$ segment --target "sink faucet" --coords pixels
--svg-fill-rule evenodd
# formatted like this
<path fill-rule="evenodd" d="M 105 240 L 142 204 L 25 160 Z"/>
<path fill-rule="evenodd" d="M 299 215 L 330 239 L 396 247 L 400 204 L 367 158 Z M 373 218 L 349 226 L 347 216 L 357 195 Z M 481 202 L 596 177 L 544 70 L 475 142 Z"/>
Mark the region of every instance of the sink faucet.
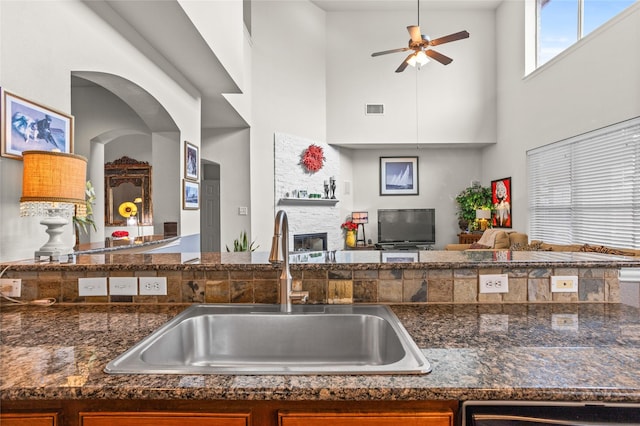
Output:
<path fill-rule="evenodd" d="M 269 259 L 270 263 L 275 264 L 283 263 L 282 271 L 279 280 L 279 296 L 281 312 L 291 312 L 292 308 L 292 300 L 300 300 L 304 303 L 308 298 L 308 291 L 293 291 L 292 286 L 293 279 L 290 271 L 289 262 L 289 244 L 288 219 L 285 211 L 281 210 L 276 213 L 274 228 L 274 234 Z"/>

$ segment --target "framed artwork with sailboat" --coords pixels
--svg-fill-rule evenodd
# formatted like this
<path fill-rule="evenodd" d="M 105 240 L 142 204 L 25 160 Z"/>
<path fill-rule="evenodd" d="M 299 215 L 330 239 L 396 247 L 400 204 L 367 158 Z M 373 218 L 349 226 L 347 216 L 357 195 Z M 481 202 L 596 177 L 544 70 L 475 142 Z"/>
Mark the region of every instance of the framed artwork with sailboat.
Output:
<path fill-rule="evenodd" d="M 418 156 L 414 157 L 380 157 L 380 195 L 418 195 Z"/>

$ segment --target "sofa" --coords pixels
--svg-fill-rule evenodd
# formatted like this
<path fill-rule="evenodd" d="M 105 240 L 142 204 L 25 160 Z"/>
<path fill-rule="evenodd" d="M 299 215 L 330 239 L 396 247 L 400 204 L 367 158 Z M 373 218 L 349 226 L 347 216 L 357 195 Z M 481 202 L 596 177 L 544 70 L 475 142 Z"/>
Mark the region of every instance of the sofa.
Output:
<path fill-rule="evenodd" d="M 486 231 L 478 242 L 473 244 L 450 244 L 445 247 L 445 250 L 461 251 L 462 250 L 503 250 L 507 249 L 515 251 L 544 251 L 567 252 L 594 252 L 607 254 L 640 257 L 640 249 L 618 248 L 599 245 L 583 244 L 551 244 L 536 240 L 529 242 L 527 234 L 508 230 L 494 228 Z M 492 233 L 491 238 L 484 238 L 487 232 Z M 488 241 L 494 243 L 491 245 L 482 244 Z"/>
<path fill-rule="evenodd" d="M 445 250 L 456 251 L 467 250 L 471 249 L 478 250 L 484 249 L 495 250 L 499 250 L 510 249 L 515 246 L 523 246 L 528 244 L 528 234 L 516 232 L 502 229 L 490 228 L 485 231 L 480 239 L 476 243 L 470 244 L 450 244 L 445 247 Z"/>

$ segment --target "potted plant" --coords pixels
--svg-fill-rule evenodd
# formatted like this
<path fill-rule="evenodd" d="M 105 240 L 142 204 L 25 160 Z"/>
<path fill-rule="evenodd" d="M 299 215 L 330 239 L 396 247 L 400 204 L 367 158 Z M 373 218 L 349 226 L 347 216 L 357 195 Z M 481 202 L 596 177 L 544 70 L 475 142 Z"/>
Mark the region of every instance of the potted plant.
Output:
<path fill-rule="evenodd" d="M 466 188 L 457 195 L 456 200 L 458 204 L 458 217 L 461 230 L 466 231 L 472 231 L 477 228 L 476 217 L 476 210 L 481 209 L 486 209 L 491 210 L 492 206 L 491 187 L 484 187 L 478 184 L 475 184 Z"/>
<path fill-rule="evenodd" d="M 241 231 L 239 239 L 235 239 L 234 242 L 233 252 L 245 252 L 249 251 L 253 252 L 260 246 L 254 246 L 256 241 L 252 241 L 251 244 L 248 243 L 248 239 L 246 231 Z M 230 248 L 227 245 L 226 248 L 227 252 L 231 252 Z"/>
<path fill-rule="evenodd" d="M 96 196 L 94 187 L 92 185 L 91 181 L 87 181 L 85 188 L 85 210 L 81 215 L 75 214 L 72 219 L 74 227 L 76 240 L 75 245 L 77 247 L 80 241 L 80 232 L 84 233 L 88 235 L 91 227 L 96 232 L 96 227 L 93 215 L 93 205 L 95 204 Z"/>

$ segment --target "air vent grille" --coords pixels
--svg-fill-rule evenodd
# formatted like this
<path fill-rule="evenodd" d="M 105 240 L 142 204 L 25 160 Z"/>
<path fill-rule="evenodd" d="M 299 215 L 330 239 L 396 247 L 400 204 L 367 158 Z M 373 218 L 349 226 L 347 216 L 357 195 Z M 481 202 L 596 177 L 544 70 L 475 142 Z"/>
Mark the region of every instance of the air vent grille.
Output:
<path fill-rule="evenodd" d="M 384 115 L 384 104 L 366 104 L 366 115 Z"/>

